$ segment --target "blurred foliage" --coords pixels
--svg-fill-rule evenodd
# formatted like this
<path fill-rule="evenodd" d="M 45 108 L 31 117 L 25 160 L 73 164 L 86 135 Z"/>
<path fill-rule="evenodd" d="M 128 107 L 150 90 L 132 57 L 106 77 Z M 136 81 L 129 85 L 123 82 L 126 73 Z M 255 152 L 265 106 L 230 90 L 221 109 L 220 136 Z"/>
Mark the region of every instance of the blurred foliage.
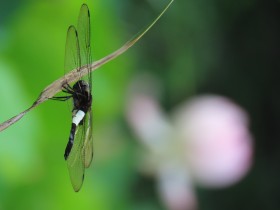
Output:
<path fill-rule="evenodd" d="M 181 1 L 177 0 L 158 23 L 139 43 L 118 59 L 107 64 L 93 74 L 94 145 L 95 155 L 92 167 L 86 171 L 85 181 L 81 192 L 75 194 L 72 189 L 63 155 L 70 128 L 71 107 L 65 103 L 48 101 L 31 112 L 19 122 L 0 134 L 0 210 L 13 209 L 115 209 L 150 210 L 164 209 L 155 193 L 154 180 L 142 176 L 137 170 L 137 154 L 139 145 L 126 124 L 124 112 L 128 85 L 133 77 L 142 72 L 149 72 L 157 76 L 163 87 L 161 102 L 167 111 L 192 95 L 203 93 L 215 93 L 229 97 L 247 110 L 251 118 L 252 132 L 255 137 L 255 164 L 250 174 L 238 184 L 227 189 L 213 190 L 197 188 L 199 209 L 205 210 L 258 209 L 275 210 L 280 208 L 279 198 L 280 154 L 280 100 L 279 96 L 280 14 L 280 2 L 276 0 L 231 0 L 227 1 L 215 0 L 199 0 Z M 1 1 L 0 0 L 0 118 L 1 122 L 17 114 L 32 104 L 42 89 L 63 74 L 64 47 L 67 28 L 72 24 L 76 24 L 80 6 L 84 1 L 33 1 Z M 98 1 L 86 1 L 91 11 L 92 29 L 93 58 L 98 59 L 113 51 L 151 21 L 156 16 L 167 1 L 153 0 L 126 0 L 118 1 L 108 0 Z"/>

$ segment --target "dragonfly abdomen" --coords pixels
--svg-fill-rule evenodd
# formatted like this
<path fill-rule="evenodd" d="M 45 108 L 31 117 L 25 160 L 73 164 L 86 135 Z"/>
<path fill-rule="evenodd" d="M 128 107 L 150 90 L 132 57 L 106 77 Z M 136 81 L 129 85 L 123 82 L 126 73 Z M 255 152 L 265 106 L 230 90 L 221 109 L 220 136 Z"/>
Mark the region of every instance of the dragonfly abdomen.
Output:
<path fill-rule="evenodd" d="M 72 123 L 69 139 L 66 147 L 64 157 L 66 161 L 70 153 L 74 143 L 74 139 L 77 126 L 78 126 L 83 119 L 85 115 L 85 114 L 86 113 L 81 110 L 79 110 L 74 116 L 72 120 Z"/>
<path fill-rule="evenodd" d="M 72 148 L 74 142 L 74 138 L 76 130 L 77 125 L 74 123 L 72 123 L 70 134 L 68 142 L 66 147 L 65 150 L 64 157 L 66 161 L 68 157 Z"/>
<path fill-rule="evenodd" d="M 72 120 L 72 124 L 73 122 L 77 127 L 81 121 L 82 121 L 85 115 L 85 112 L 81 110 L 79 110 L 75 115 Z"/>

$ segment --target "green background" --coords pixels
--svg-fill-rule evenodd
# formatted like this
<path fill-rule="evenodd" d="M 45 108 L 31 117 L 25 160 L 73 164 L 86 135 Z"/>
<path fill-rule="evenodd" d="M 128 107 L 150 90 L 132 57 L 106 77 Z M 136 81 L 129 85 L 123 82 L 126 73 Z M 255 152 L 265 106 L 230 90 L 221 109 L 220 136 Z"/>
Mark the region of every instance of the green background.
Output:
<path fill-rule="evenodd" d="M 71 107 L 65 103 L 47 101 L 26 115 L 23 119 L 0 134 L 0 210 L 13 209 L 90 209 L 107 210 L 116 209 L 151 210 L 166 209 L 160 203 L 155 188 L 155 180 L 139 173 L 137 169 L 137 152 L 140 145 L 127 123 L 125 116 L 127 89 L 134 76 L 144 71 L 154 74 L 163 85 L 162 107 L 168 112 L 179 103 L 194 95 L 205 93 L 214 93 L 228 97 L 244 108 L 251 118 L 251 130 L 255 140 L 254 164 L 249 174 L 239 183 L 229 188 L 216 190 L 212 189 L 196 188 L 199 209 L 204 210 L 258 209 L 273 210 L 280 209 L 280 132 L 280 99 L 279 95 L 280 45 L 280 0 L 227 0 L 194 0 L 184 1 L 177 0 L 156 25 L 131 49 L 120 57 L 102 67 L 93 73 L 94 148 L 95 152 L 93 165 L 87 172 L 82 190 L 76 194 L 72 189 L 63 155 L 70 129 Z M 6 1 L 0 0 L 0 122 L 4 121 L 29 107 L 38 96 L 44 87 L 63 75 L 64 48 L 67 28 L 72 24 L 76 25 L 79 9 L 83 1 L 65 1 L 22 0 Z M 167 1 L 151 0 L 96 0 L 86 2 L 91 10 L 93 58 L 99 59 L 118 48 L 157 16 Z"/>

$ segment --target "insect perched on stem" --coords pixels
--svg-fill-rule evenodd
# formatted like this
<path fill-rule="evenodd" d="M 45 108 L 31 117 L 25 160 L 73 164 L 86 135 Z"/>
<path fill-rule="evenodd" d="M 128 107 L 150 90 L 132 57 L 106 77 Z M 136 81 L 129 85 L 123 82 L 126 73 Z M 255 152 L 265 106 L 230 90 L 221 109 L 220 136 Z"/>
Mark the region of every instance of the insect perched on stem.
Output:
<path fill-rule="evenodd" d="M 67 100 L 67 98 L 68 97 L 52 97 L 57 93 L 60 92 L 63 86 L 67 85 L 67 81 L 76 81 L 81 78 L 81 75 L 86 75 L 92 71 L 96 70 L 103 65 L 107 63 L 116 58 L 125 52 L 142 38 L 156 23 L 163 15 L 175 0 L 170 0 L 168 4 L 164 8 L 158 16 L 145 28 L 134 37 L 119 48 L 113 52 L 106 56 L 90 64 L 86 63 L 86 65 L 78 68 L 74 68 L 64 76 L 54 81 L 49 85 L 43 89 L 38 97 L 33 103 L 30 107 L 11 118 L 5 121 L 0 124 L 0 133 L 6 129 L 17 122 L 25 116 L 29 112 L 44 102 L 50 99 L 61 100 Z M 87 52 L 86 55 L 90 56 L 90 45 L 86 48 L 89 52 L 85 51 L 80 52 Z M 81 7 L 88 11 L 86 4 Z M 84 29 L 88 29 L 88 33 L 85 34 L 90 35 L 89 31 L 89 27 L 87 28 L 85 27 Z M 90 60 L 90 57 L 85 56 L 86 60 Z M 75 47 L 79 50 L 80 45 Z M 88 24 L 89 22 L 89 12 L 88 14 Z M 87 14 L 84 11 L 83 14 Z M 68 98 L 72 98 L 70 95 Z M 90 37 L 88 35 L 88 40 Z M 78 56 L 74 54 L 73 56 Z M 82 59 L 80 56 L 80 61 Z M 80 66 L 79 64 L 75 66 Z M 90 85 L 92 83 L 87 83 Z M 89 39 L 88 42 L 89 45 Z"/>
<path fill-rule="evenodd" d="M 93 155 L 92 123 L 92 110 L 91 112 L 92 96 L 91 94 L 92 90 L 91 58 L 90 41 L 90 13 L 87 5 L 83 4 L 81 7 L 78 22 L 77 29 L 72 25 L 68 28 L 65 52 L 65 63 L 64 65 L 65 73 L 73 69 L 80 69 L 86 67 L 89 74 L 79 79 L 72 87 L 67 83 L 63 85 L 63 92 L 67 93 L 67 95 L 54 97 L 52 99 L 61 101 L 65 101 L 71 98 L 73 99 L 72 122 L 69 139 L 65 150 L 64 157 L 67 163 L 68 168 L 71 181 L 73 187 L 76 192 L 80 190 L 83 183 L 85 168 L 89 167 L 91 163 Z"/>
<path fill-rule="evenodd" d="M 80 190 L 83 183 L 85 168 L 89 167 L 91 163 L 93 155 L 92 124 L 92 113 L 91 109 L 92 99 L 92 77 L 91 72 L 97 69 L 103 65 L 116 58 L 125 52 L 136 43 L 151 29 L 167 10 L 175 0 L 171 0 L 163 9 L 159 15 L 145 28 L 119 48 L 108 55 L 94 62 L 91 62 L 90 37 L 90 15 L 88 7 L 86 4 L 82 4 L 79 16 L 77 30 L 74 26 L 70 26 L 67 33 L 67 37 L 65 53 L 65 75 L 62 77 L 54 81 L 49 85 L 43 89 L 38 97 L 29 108 L 0 124 L 0 133 L 20 120 L 29 112 L 44 102 L 50 99 L 62 101 L 65 101 L 71 98 L 73 99 L 73 108 L 72 112 L 73 116 L 69 139 L 66 147 L 64 156 L 67 163 L 72 185 L 76 192 Z M 61 91 L 61 90 L 69 95 L 63 96 L 58 96 L 54 97 L 54 95 Z M 68 83 L 78 81 L 71 87 Z"/>

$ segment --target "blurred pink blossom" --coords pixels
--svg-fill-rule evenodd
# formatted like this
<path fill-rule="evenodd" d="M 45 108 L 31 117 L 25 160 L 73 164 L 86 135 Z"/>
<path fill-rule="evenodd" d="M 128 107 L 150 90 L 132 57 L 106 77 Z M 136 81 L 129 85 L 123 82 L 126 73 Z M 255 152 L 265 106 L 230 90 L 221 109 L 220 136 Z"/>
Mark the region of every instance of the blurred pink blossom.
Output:
<path fill-rule="evenodd" d="M 144 162 L 141 169 L 146 173 L 154 175 L 158 182 L 158 186 L 159 194 L 164 204 L 171 210 L 192 210 L 197 209 L 197 203 L 193 186 L 196 183 L 205 187 L 226 187 L 239 181 L 249 171 L 252 161 L 252 139 L 248 129 L 248 116 L 240 107 L 224 97 L 212 95 L 200 96 L 187 101 L 172 112 L 171 117 L 168 117 L 162 110 L 152 93 L 140 91 L 140 92 L 135 91 L 129 95 L 127 117 L 129 123 L 133 129 L 140 142 L 144 144 L 150 153 L 143 155 Z"/>
<path fill-rule="evenodd" d="M 204 186 L 210 186 L 217 187 L 228 186 L 237 182 L 247 173 L 251 165 L 252 159 L 252 141 L 251 136 L 248 130 L 248 118 L 246 113 L 239 107 L 224 97 L 209 95 L 195 98 L 176 109 L 174 116 L 174 124 L 182 142 L 182 146 L 185 147 L 185 156 L 191 173 L 197 182 Z"/>

